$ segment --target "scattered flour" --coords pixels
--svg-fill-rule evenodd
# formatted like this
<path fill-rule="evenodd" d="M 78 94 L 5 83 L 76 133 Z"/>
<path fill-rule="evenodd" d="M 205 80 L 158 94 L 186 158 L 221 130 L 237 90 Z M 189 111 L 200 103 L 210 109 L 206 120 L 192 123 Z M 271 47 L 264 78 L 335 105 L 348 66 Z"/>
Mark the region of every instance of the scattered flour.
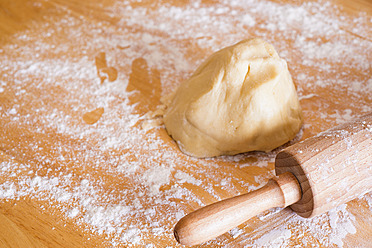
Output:
<path fill-rule="evenodd" d="M 182 171 L 177 171 L 175 175 L 174 176 L 177 180 L 178 178 L 178 183 L 185 183 L 185 182 L 196 185 L 201 185 L 202 183 L 201 181 L 196 179 L 192 176 L 187 173 L 186 173 Z"/>
<path fill-rule="evenodd" d="M 132 243 L 133 244 L 137 244 L 139 243 L 141 238 L 140 235 L 140 230 L 138 228 L 132 227 L 130 228 L 124 232 L 123 233 L 121 237 L 123 241 L 128 241 Z"/>
<path fill-rule="evenodd" d="M 237 228 L 233 228 L 233 229 L 229 231 L 230 235 L 235 239 L 236 238 L 244 232 L 242 229 Z"/>
<path fill-rule="evenodd" d="M 281 228 L 283 229 L 273 230 L 265 234 L 258 239 L 257 238 L 256 245 L 258 247 L 279 247 L 285 245 L 286 245 L 286 240 L 288 240 L 291 236 L 291 231 L 287 229 L 285 229 Z"/>
<path fill-rule="evenodd" d="M 356 229 L 353 223 L 355 221 L 355 217 L 349 213 L 348 213 L 346 209 L 346 205 L 343 205 L 338 208 L 339 211 L 329 211 L 330 225 L 330 226 L 334 231 L 333 235 L 330 235 L 330 243 L 331 243 L 335 244 L 342 248 L 343 244 L 342 238 L 343 239 L 348 234 L 354 234 L 356 233 Z M 349 215 L 345 218 L 344 214 L 345 214 Z"/>
<path fill-rule="evenodd" d="M 120 17 L 114 26 L 104 22 L 86 22 L 76 16 L 74 10 L 66 9 L 62 19 L 50 19 L 55 25 L 42 25 L 37 28 L 16 33 L 15 43 L 2 45 L 0 52 L 0 99 L 5 94 L 12 96 L 12 100 L 0 103 L 0 151 L 0 201 L 29 197 L 49 202 L 78 224 L 87 224 L 90 232 L 107 235 L 108 242 L 113 246 L 157 247 L 144 240 L 169 240 L 169 247 L 176 246 L 172 234 L 172 225 L 191 209 L 185 207 L 189 201 L 196 206 L 206 205 L 206 201 L 188 189 L 189 183 L 217 200 L 221 198 L 220 191 L 238 192 L 254 190 L 266 182 L 267 178 L 273 175 L 272 164 L 276 152 L 244 154 L 207 160 L 196 160 L 175 152 L 171 146 L 159 137 L 162 127 L 154 131 L 151 123 L 143 130 L 136 125 L 147 117 L 134 111 L 137 104 L 130 102 L 130 96 L 138 91 L 127 93 L 132 69 L 141 69 L 148 74 L 158 71 L 163 95 L 170 93 L 188 76 L 205 57 L 214 51 L 248 37 L 259 36 L 273 44 L 288 63 L 293 74 L 301 101 L 310 101 L 320 110 L 304 109 L 305 117 L 310 120 L 315 114 L 339 124 L 372 109 L 369 97 L 372 93 L 372 79 L 364 80 L 370 76 L 372 46 L 370 40 L 369 17 L 361 12 L 358 18 L 337 16 L 339 10 L 327 1 L 311 1 L 300 4 L 281 4 L 275 1 L 225 0 L 210 6 L 198 0 L 177 7 L 167 4 L 155 4 L 148 9 L 123 1 L 104 9 L 108 17 Z M 357 233 L 356 222 L 361 221 L 343 206 L 310 220 L 305 220 L 287 211 L 272 210 L 259 216 L 257 221 L 264 226 L 277 218 L 286 218 L 279 227 L 272 229 L 267 227 L 251 233 L 244 231 L 250 226 L 230 230 L 230 236 L 239 241 L 243 247 L 286 247 L 292 245 L 295 238 L 303 236 L 301 247 L 316 247 L 343 246 L 347 235 Z M 108 65 L 115 67 L 118 73 L 114 81 L 101 83 L 94 61 L 94 55 L 104 51 Z M 252 175 L 255 186 L 233 175 L 234 170 L 248 170 L 253 166 L 268 171 L 267 175 Z M 338 88 L 345 91 L 350 101 L 345 107 L 331 91 L 327 96 L 312 93 L 321 88 Z M 94 125 L 84 125 L 81 117 L 84 113 L 101 106 L 106 111 Z M 220 180 L 213 176 L 220 166 L 230 166 L 225 178 Z M 340 110 L 331 110 L 323 100 L 328 97 L 344 108 Z M 367 194 L 356 201 L 366 201 L 371 211 L 372 207 L 371 195 Z M 136 58 L 143 58 L 145 62 L 140 68 L 132 68 Z M 322 130 L 333 125 L 325 121 L 317 130 Z M 210 245 L 223 246 L 225 241 L 215 240 Z M 20 130 L 20 140 L 13 140 L 15 130 Z M 184 166 L 184 160 L 189 162 L 188 171 L 178 170 Z M 249 162 L 240 162 L 252 157 L 256 159 Z M 31 149 L 34 157 L 26 157 Z M 203 180 L 198 179 L 197 174 L 205 176 Z M 310 133 L 313 125 L 307 124 Z M 359 73 L 348 73 L 352 69 Z"/>
<path fill-rule="evenodd" d="M 167 184 L 169 183 L 171 172 L 171 168 L 167 167 L 155 167 L 149 169 L 143 173 L 141 180 L 142 181 L 149 187 L 150 193 L 150 194 L 154 195 L 159 194 L 159 189 L 162 185 Z"/>

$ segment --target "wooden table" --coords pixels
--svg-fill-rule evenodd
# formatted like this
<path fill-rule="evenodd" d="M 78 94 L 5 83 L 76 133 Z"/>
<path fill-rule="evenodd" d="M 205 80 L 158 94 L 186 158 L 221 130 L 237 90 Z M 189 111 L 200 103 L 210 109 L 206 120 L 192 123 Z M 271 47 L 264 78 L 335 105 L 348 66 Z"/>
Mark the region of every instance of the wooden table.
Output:
<path fill-rule="evenodd" d="M 209 0 L 191 1 L 144 1 L 12 0 L 4 0 L 0 4 L 0 247 L 178 247 L 172 235 L 172 227 L 183 215 L 204 205 L 261 187 L 274 173 L 273 159 L 280 148 L 269 153 L 253 152 L 234 156 L 205 159 L 196 159 L 182 154 L 175 143 L 167 134 L 156 111 L 162 107 L 161 98 L 171 93 L 211 53 L 246 38 L 258 36 L 272 43 L 282 57 L 287 61 L 301 100 L 305 122 L 303 130 L 292 143 L 311 136 L 347 120 L 372 111 L 372 26 L 371 22 L 372 4 L 369 0 L 302 1 L 298 0 L 246 1 Z M 267 211 L 216 239 L 199 247 L 370 247 L 372 240 L 372 199 L 370 193 L 311 220 L 301 219 L 288 209 Z"/>

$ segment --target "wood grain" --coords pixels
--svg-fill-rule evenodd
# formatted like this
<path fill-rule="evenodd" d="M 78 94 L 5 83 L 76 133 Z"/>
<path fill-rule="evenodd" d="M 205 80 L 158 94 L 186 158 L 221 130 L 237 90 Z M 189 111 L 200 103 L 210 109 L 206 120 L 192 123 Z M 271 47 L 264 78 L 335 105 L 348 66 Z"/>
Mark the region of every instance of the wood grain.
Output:
<path fill-rule="evenodd" d="M 48 212 L 48 210 L 41 211 L 40 208 L 43 204 L 47 205 L 50 203 L 36 202 L 35 200 L 25 199 L 18 199 L 20 200 L 2 203 L 0 213 L 0 218 L 1 222 L 0 229 L 0 247 L 7 247 L 16 248 L 29 247 L 82 247 L 89 246 L 94 247 L 107 243 L 104 239 L 97 237 L 91 237 L 84 234 L 83 229 L 78 227 L 70 221 L 61 218 Z"/>
<path fill-rule="evenodd" d="M 160 99 L 174 90 L 213 51 L 252 35 L 262 35 L 276 43 L 276 48 L 290 61 L 289 68 L 300 95 L 305 121 L 303 133 L 294 142 L 310 137 L 336 125 L 338 121 L 361 115 L 369 111 L 372 101 L 367 88 L 371 73 L 371 66 L 355 67 L 360 57 L 368 57 L 370 51 L 358 51 L 350 57 L 343 56 L 348 50 L 336 52 L 330 48 L 330 53 L 344 58 L 341 62 L 325 56 L 313 60 L 332 69 L 321 70 L 305 63 L 302 49 L 295 47 L 294 37 L 302 34 L 295 21 L 291 27 L 292 38 L 276 34 L 261 12 L 255 13 L 219 0 L 185 1 L 57 0 L 3 0 L 0 4 L 0 247 L 151 247 L 179 247 L 172 234 L 173 227 L 182 215 L 216 201 L 251 191 L 265 184 L 274 174 L 274 156 L 281 148 L 270 153 L 255 152 L 229 157 L 197 160 L 182 154 L 162 126 L 145 131 L 136 123 L 146 120 L 148 111 L 156 111 L 161 103 Z M 367 247 L 372 241 L 372 216 L 368 198 L 359 198 L 346 205 L 356 231 L 345 236 L 333 232 L 326 215 L 319 223 L 298 221 L 288 208 L 275 216 L 268 212 L 239 226 L 237 233 L 227 233 L 199 247 L 237 247 L 252 246 L 263 237 L 284 227 L 293 235 L 284 241 L 286 247 L 303 246 L 305 241 L 317 247 L 327 247 L 330 235 L 316 233 L 311 228 L 323 227 L 342 241 L 345 247 Z M 309 37 L 306 44 L 328 48 L 330 44 L 370 44 L 371 23 L 358 28 L 357 21 L 364 16 L 370 17 L 372 8 L 370 0 L 331 0 L 321 2 L 326 7 L 318 9 L 329 16 L 344 16 L 346 21 L 338 28 L 344 32 L 323 34 L 314 31 L 313 37 Z M 88 223 L 86 209 L 80 209 L 80 215 L 71 216 L 69 211 L 82 205 L 78 192 L 66 202 L 57 199 L 54 189 L 73 193 L 87 177 L 97 191 L 90 198 L 96 199 L 89 204 L 100 204 L 104 209 L 110 206 L 127 206 L 130 210 L 122 221 L 113 227 L 114 232 L 104 231 L 97 233 L 97 223 Z M 49 192 L 40 191 L 36 186 L 31 187 L 32 180 L 41 178 L 47 182 L 70 174 L 68 183 L 53 186 Z M 272 0 L 278 6 L 304 6 L 318 1 Z M 209 25 L 191 25 L 194 18 L 209 18 Z M 157 170 L 166 174 L 165 178 L 149 178 L 150 173 Z M 243 25 L 240 20 L 249 20 L 247 13 L 255 19 L 255 26 Z M 136 122 L 129 128 L 123 127 L 122 122 Z M 164 19 L 164 9 L 175 15 Z M 194 9 L 205 11 L 195 16 Z M 176 14 L 184 11 L 188 12 L 185 17 Z M 350 90 L 351 85 L 360 90 Z M 224 29 L 228 23 L 229 30 Z"/>
<path fill-rule="evenodd" d="M 370 191 L 372 187 L 372 172 L 371 168 L 372 162 L 372 135 L 370 127 L 372 126 L 372 113 L 362 117 L 355 121 L 338 126 L 288 148 L 278 153 L 275 165 L 276 174 L 287 172 L 293 173 L 299 181 L 302 189 L 303 195 L 302 199 L 290 207 L 297 213 L 304 217 L 313 217 L 358 197 Z"/>

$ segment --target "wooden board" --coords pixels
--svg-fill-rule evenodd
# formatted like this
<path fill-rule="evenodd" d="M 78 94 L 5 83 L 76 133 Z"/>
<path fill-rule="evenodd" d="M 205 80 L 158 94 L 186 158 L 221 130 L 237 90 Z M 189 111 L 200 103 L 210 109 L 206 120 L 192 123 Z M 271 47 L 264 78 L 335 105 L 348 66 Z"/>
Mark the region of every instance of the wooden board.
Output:
<path fill-rule="evenodd" d="M 175 143 L 167 134 L 155 112 L 162 107 L 161 99 L 175 90 L 210 53 L 247 38 L 257 36 L 269 41 L 287 62 L 300 98 L 305 121 L 304 128 L 292 143 L 307 138 L 347 120 L 372 111 L 371 67 L 372 47 L 371 0 L 355 0 L 304 1 L 296 0 L 246 1 L 201 0 L 197 1 L 144 1 L 10 0 L 0 2 L 0 247 L 178 247 L 171 230 L 183 215 L 204 205 L 252 190 L 264 185 L 273 174 L 275 155 L 281 148 L 268 153 L 254 152 L 233 156 L 205 159 L 195 159 L 182 154 Z M 311 220 L 302 219 L 288 209 L 267 211 L 226 234 L 199 247 L 368 247 L 372 241 L 372 199 L 370 193 Z"/>

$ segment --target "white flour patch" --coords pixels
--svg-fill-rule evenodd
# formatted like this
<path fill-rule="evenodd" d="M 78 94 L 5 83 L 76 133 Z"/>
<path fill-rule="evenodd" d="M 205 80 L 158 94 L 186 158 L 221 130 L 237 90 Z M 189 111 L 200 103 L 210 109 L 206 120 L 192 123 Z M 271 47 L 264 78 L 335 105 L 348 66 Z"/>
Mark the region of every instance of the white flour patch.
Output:
<path fill-rule="evenodd" d="M 159 193 L 159 189 L 161 186 L 169 183 L 171 172 L 171 168 L 159 167 L 154 167 L 156 168 L 147 169 L 149 170 L 145 171 L 141 177 L 141 181 L 145 183 L 149 188 L 149 192 L 151 195 L 155 195 Z"/>
<path fill-rule="evenodd" d="M 134 112 L 136 103 L 130 102 L 130 96 L 139 91 L 127 92 L 132 69 L 141 69 L 143 74 L 160 80 L 161 96 L 171 92 L 212 52 L 247 38 L 259 36 L 271 43 L 287 61 L 298 89 L 301 101 L 311 101 L 319 110 L 316 114 L 325 119 L 340 123 L 372 110 L 372 105 L 360 100 L 372 94 L 372 80 L 370 76 L 372 44 L 365 38 L 370 37 L 369 17 L 361 12 L 357 18 L 338 17 L 336 7 L 325 1 L 311 1 L 296 5 L 282 4 L 272 1 L 222 1 L 210 7 L 201 0 L 180 6 L 153 3 L 152 8 L 135 7 L 128 2 L 118 2 L 101 12 L 113 17 L 120 17 L 115 25 L 108 25 L 105 21 L 87 22 L 67 11 L 61 20 L 51 19 L 55 25 L 45 24 L 15 33 L 14 43 L 4 44 L 0 50 L 0 98 L 5 94 L 13 99 L 0 103 L 0 149 L 0 201 L 29 197 L 50 203 L 78 225 L 87 226 L 90 232 L 107 235 L 112 246 L 124 246 L 157 247 L 144 241 L 148 236 L 160 240 L 172 240 L 172 224 L 191 210 L 183 204 L 189 202 L 195 207 L 205 205 L 207 200 L 198 196 L 186 186 L 195 186 L 216 200 L 221 198 L 221 191 L 250 191 L 262 186 L 273 173 L 272 169 L 265 174 L 252 175 L 255 185 L 245 183 L 232 172 L 256 167 L 263 170 L 272 165 L 276 152 L 244 154 L 207 160 L 197 160 L 198 167 L 191 165 L 191 171 L 176 170 L 181 163 L 179 155 L 154 132 L 141 129 L 136 125 L 146 117 Z M 279 228 L 271 231 L 263 230 L 256 234 L 243 233 L 243 229 L 233 229 L 229 234 L 238 240 L 245 235 L 252 235 L 242 241 L 242 246 L 287 246 L 297 232 L 308 231 L 319 243 L 304 239 L 304 245 L 319 247 L 342 246 L 347 236 L 358 232 L 355 222 L 359 220 L 344 206 L 311 220 L 293 217 Z M 314 94 L 319 88 L 342 89 L 351 100 L 345 109 L 334 111 L 321 102 L 329 96 Z M 105 53 L 108 66 L 115 67 L 118 72 L 116 81 L 100 84 L 94 57 L 101 52 Z M 105 108 L 102 116 L 94 125 L 85 125 L 82 119 L 83 114 L 99 107 Z M 231 173 L 221 180 L 215 178 L 213 171 L 218 171 L 219 166 L 231 166 Z M 257 218 L 264 223 L 280 212 L 275 209 Z M 357 200 L 364 202 L 372 209 L 371 196 L 367 194 Z M 143 63 L 140 68 L 133 68 L 136 60 L 141 58 Z M 304 109 L 304 116 L 311 119 L 312 111 Z M 21 136 L 19 141 L 14 139 L 14 129 Z M 313 128 L 311 122 L 305 124 L 305 129 Z M 33 151 L 32 156 L 27 158 L 28 151 Z M 359 74 L 348 73 L 356 70 Z"/>
<path fill-rule="evenodd" d="M 263 236 L 256 240 L 256 246 L 259 247 L 282 247 L 286 245 L 287 245 L 286 240 L 288 240 L 291 236 L 291 231 L 287 229 L 280 229 L 278 230 L 273 230 L 263 235 Z"/>
<path fill-rule="evenodd" d="M 201 181 L 196 179 L 190 175 L 186 173 L 181 171 L 177 171 L 175 175 L 174 176 L 178 181 L 178 183 L 185 183 L 185 182 L 196 185 L 201 185 L 202 182 Z"/>

